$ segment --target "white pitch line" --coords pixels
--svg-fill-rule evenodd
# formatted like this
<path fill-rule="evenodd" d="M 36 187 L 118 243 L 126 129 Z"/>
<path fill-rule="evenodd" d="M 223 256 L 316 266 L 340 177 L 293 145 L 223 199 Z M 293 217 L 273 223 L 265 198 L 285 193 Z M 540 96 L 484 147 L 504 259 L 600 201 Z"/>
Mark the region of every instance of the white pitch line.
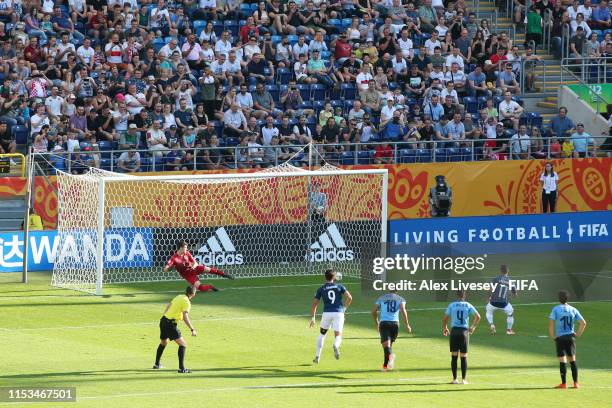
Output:
<path fill-rule="evenodd" d="M 37 328 L 8 328 L 0 327 L 0 331 L 8 331 L 12 332 L 17 331 L 21 332 L 28 331 L 53 330 L 69 330 L 92 329 L 111 327 L 151 326 L 157 326 L 157 321 L 146 321 L 148 322 L 115 323 L 92 325 L 70 326 L 43 327 Z M 254 320 L 277 319 L 286 318 L 309 317 L 311 314 L 302 314 L 265 315 L 259 316 L 231 317 L 213 317 L 198 319 L 189 319 L 193 322 L 226 321 Z M 445 307 L 432 307 L 428 308 L 409 308 L 406 310 L 410 312 L 427 311 L 442 311 L 448 309 Z M 515 304 L 512 306 L 528 306 L 551 305 L 555 305 L 559 302 L 545 302 L 543 303 Z M 346 313 L 348 315 L 370 314 L 372 311 L 357 311 Z M 583 303 L 581 302 L 571 302 L 574 303 Z"/>
<path fill-rule="evenodd" d="M 405 383 L 413 382 L 417 384 L 424 381 L 443 381 L 449 380 L 449 375 L 444 376 L 404 378 L 395 379 L 391 378 L 373 379 L 360 379 L 331 382 L 330 381 L 287 384 L 276 384 L 230 387 L 193 389 L 191 390 L 149 392 L 145 393 L 137 393 L 115 394 L 95 396 L 89 396 L 77 398 L 79 400 L 90 400 L 118 398 L 143 397 L 180 394 L 195 392 L 225 392 L 246 391 L 301 388 L 318 388 L 322 386 L 329 388 L 335 388 L 334 384 L 340 387 L 350 385 L 392 383 L 396 382 Z M 511 375 L 541 375 L 554 371 L 550 369 L 542 369 L 541 372 L 529 371 L 531 372 L 519 371 L 499 373 L 479 374 L 471 374 L 469 378 L 506 376 Z M 512 384 L 480 383 L 475 383 L 476 386 L 481 385 L 506 386 L 510 389 L 523 385 Z M 597 386 L 595 387 L 588 387 L 588 389 L 612 389 L 612 386 Z M 596 370 L 584 369 L 584 371 L 611 371 L 607 369 Z M 451 386 L 451 384 L 441 382 L 438 386 Z M 536 388 L 538 387 L 530 383 L 530 387 Z M 497 391 L 493 389 L 490 391 Z"/>

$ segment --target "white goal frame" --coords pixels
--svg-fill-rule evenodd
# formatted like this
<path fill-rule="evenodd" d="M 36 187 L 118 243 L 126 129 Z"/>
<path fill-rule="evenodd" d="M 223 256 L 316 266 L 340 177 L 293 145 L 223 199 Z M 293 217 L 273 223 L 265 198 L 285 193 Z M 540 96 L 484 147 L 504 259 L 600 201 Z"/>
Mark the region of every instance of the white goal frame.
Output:
<path fill-rule="evenodd" d="M 105 228 L 105 191 L 107 183 L 124 182 L 128 180 L 144 182 L 151 181 L 186 183 L 201 181 L 216 181 L 220 182 L 233 181 L 247 181 L 252 180 L 291 177 L 308 177 L 308 192 L 311 188 L 311 178 L 319 176 L 325 177 L 330 176 L 365 175 L 380 175 L 382 181 L 380 198 L 381 202 L 380 227 L 380 242 L 385 243 L 387 239 L 388 170 L 384 168 L 353 169 L 307 170 L 295 168 L 290 171 L 269 172 L 265 170 L 257 172 L 229 173 L 206 173 L 187 175 L 175 175 L 171 173 L 162 175 L 140 176 L 107 172 L 101 172 L 100 174 L 107 173 L 108 177 L 101 176 L 96 178 L 99 197 L 97 211 L 97 225 L 96 232 L 98 243 L 96 250 L 96 274 L 95 295 L 102 295 L 103 291 L 105 242 L 104 238 Z M 66 175 L 66 177 L 83 177 L 92 180 L 92 176 L 84 175 Z M 58 213 L 58 217 L 62 216 L 61 203 L 58 203 L 60 207 Z"/>

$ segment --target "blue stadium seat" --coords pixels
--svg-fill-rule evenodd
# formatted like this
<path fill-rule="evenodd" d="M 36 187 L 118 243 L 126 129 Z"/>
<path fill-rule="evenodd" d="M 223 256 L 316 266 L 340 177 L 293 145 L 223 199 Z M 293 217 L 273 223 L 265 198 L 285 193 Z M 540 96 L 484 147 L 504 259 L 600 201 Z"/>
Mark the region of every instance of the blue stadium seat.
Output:
<path fill-rule="evenodd" d="M 401 149 L 399 153 L 399 162 L 402 163 L 415 163 L 416 159 L 416 151 L 412 149 Z"/>
<path fill-rule="evenodd" d="M 353 100 L 355 99 L 357 90 L 355 85 L 351 83 L 345 83 L 341 84 L 341 94 L 342 98 L 347 99 Z"/>
<path fill-rule="evenodd" d="M 486 105 L 486 102 L 488 98 L 489 97 L 483 96 L 479 97 L 478 98 L 478 108 L 479 110 L 483 109 Z"/>
<path fill-rule="evenodd" d="M 345 115 L 348 115 L 349 111 L 353 108 L 354 100 L 345 100 L 343 104 L 343 111 Z"/>
<path fill-rule="evenodd" d="M 341 21 L 341 31 L 344 32 L 351 26 L 352 22 L 352 18 L 343 18 Z"/>
<path fill-rule="evenodd" d="M 462 160 L 462 153 L 461 149 L 457 148 L 448 148 L 447 151 L 447 161 L 454 162 L 458 162 Z"/>
<path fill-rule="evenodd" d="M 323 101 L 325 98 L 325 94 L 326 90 L 324 85 L 320 84 L 311 84 L 310 87 L 311 93 L 311 97 L 313 101 Z"/>
<path fill-rule="evenodd" d="M 531 127 L 536 127 L 541 129 L 543 124 L 543 119 L 539 113 L 535 112 L 528 112 L 527 114 L 528 122 L 528 126 Z"/>
<path fill-rule="evenodd" d="M 289 83 L 293 76 L 291 70 L 287 68 L 282 67 L 277 69 L 276 73 L 277 81 L 278 84 L 285 85 Z"/>
<path fill-rule="evenodd" d="M 10 131 L 15 140 L 18 145 L 24 145 L 28 143 L 29 135 L 29 131 L 27 127 L 22 125 L 15 125 L 13 126 L 12 126 Z"/>
<path fill-rule="evenodd" d="M 225 145 L 228 147 L 233 147 L 238 145 L 239 143 L 239 138 L 235 137 L 226 137 L 225 139 L 224 137 Z"/>
<path fill-rule="evenodd" d="M 443 148 L 436 148 L 434 151 L 434 158 L 435 158 L 434 162 L 444 162 L 448 161 L 447 149 Z"/>
<path fill-rule="evenodd" d="M 197 37 L 199 37 L 200 33 L 204 30 L 207 24 L 207 21 L 203 20 L 197 20 L 193 22 L 193 29 L 195 32 Z"/>
<path fill-rule="evenodd" d="M 363 165 L 367 165 L 372 163 L 372 159 L 375 153 L 375 151 L 371 150 L 373 151 L 362 151 L 358 152 L 358 164 Z"/>
<path fill-rule="evenodd" d="M 239 23 L 233 20 L 226 20 L 224 23 L 224 29 L 230 32 L 234 40 L 239 36 Z"/>
<path fill-rule="evenodd" d="M 269 92 L 276 103 L 279 103 L 280 96 L 279 87 L 276 85 L 265 85 L 265 90 Z"/>
<path fill-rule="evenodd" d="M 105 158 L 103 156 L 100 161 L 100 168 L 103 170 L 111 171 L 111 160 L 109 157 Z"/>
<path fill-rule="evenodd" d="M 98 144 L 99 149 L 101 152 L 101 158 L 105 159 L 103 158 L 109 159 L 111 158 L 112 150 L 112 143 L 108 141 L 99 141 Z"/>
<path fill-rule="evenodd" d="M 223 135 L 223 122 L 217 121 L 213 121 L 214 126 L 217 136 L 221 139 Z"/>
<path fill-rule="evenodd" d="M 148 157 L 144 157 L 142 154 L 141 156 L 141 164 L 140 171 L 143 172 L 147 172 L 151 171 L 150 158 Z"/>
<path fill-rule="evenodd" d="M 316 115 L 318 115 L 321 110 L 324 110 L 325 102 L 324 100 L 323 100 L 316 99 L 312 101 L 313 105 L 313 109 L 315 110 Z"/>
<path fill-rule="evenodd" d="M 342 24 L 341 20 L 334 18 L 330 19 L 328 21 L 329 24 L 334 26 L 339 32 L 342 31 Z"/>
<path fill-rule="evenodd" d="M 416 162 L 421 163 L 428 163 L 432 161 L 432 153 L 431 149 L 419 149 L 415 152 L 417 153 L 416 158 Z"/>
<path fill-rule="evenodd" d="M 463 103 L 465 107 L 466 111 L 474 115 L 478 114 L 478 103 L 476 99 L 476 98 L 466 96 L 466 97 L 463 98 Z"/>
<path fill-rule="evenodd" d="M 343 165 L 350 165 L 355 164 L 355 157 L 353 152 L 342 152 L 340 156 L 340 164 Z"/>
<path fill-rule="evenodd" d="M 299 89 L 300 93 L 301 96 L 304 101 L 309 101 L 311 100 L 310 89 L 309 85 L 303 84 L 297 84 L 297 88 Z"/>
<path fill-rule="evenodd" d="M 213 21 L 213 30 L 219 39 L 224 30 L 224 26 L 223 22 L 214 20 L 216 21 Z M 214 44 L 212 44 L 212 45 L 214 49 Z"/>
<path fill-rule="evenodd" d="M 157 38 L 153 40 L 152 44 L 154 49 L 155 49 L 156 53 L 160 51 L 161 49 L 165 44 L 164 40 L 160 38 Z"/>
<path fill-rule="evenodd" d="M 503 102 L 503 96 L 501 96 L 497 95 L 499 96 L 494 96 L 493 99 L 495 108 L 497 108 L 501 102 L 502 100 Z"/>
<path fill-rule="evenodd" d="M 338 99 L 335 99 L 330 101 L 331 104 L 334 109 L 338 107 L 343 108 L 343 101 Z"/>
<path fill-rule="evenodd" d="M 461 161 L 472 161 L 473 159 L 472 152 L 472 148 L 461 148 L 460 151 L 461 157 Z"/>
<path fill-rule="evenodd" d="M 299 104 L 299 109 L 313 109 L 313 102 L 311 101 L 301 101 L 303 102 Z"/>

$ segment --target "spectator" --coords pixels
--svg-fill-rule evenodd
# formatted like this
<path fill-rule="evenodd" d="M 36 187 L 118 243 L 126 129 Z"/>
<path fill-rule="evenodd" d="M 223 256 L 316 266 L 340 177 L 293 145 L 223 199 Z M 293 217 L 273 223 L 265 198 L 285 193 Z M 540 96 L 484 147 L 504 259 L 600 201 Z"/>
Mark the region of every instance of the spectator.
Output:
<path fill-rule="evenodd" d="M 128 173 L 135 173 L 140 171 L 141 162 L 140 153 L 134 150 L 130 150 L 122 153 L 119 157 L 117 165 L 119 172 Z"/>
<path fill-rule="evenodd" d="M 225 136 L 233 137 L 237 137 L 241 136 L 242 132 L 247 129 L 247 121 L 245 116 L 242 111 L 238 110 L 238 104 L 232 104 L 230 108 L 224 114 L 223 123 L 224 121 L 224 129 L 223 131 Z"/>
<path fill-rule="evenodd" d="M 524 110 L 516 101 L 512 100 L 512 94 L 508 91 L 504 91 L 504 99 L 500 103 L 498 108 L 499 112 L 499 120 L 507 127 L 513 127 L 516 131 L 518 128 L 519 120 Z"/>
<path fill-rule="evenodd" d="M 312 54 L 312 58 L 308 62 L 307 68 L 308 74 L 313 76 L 316 80 L 324 85 L 329 88 L 334 85 L 334 81 L 330 75 L 330 69 L 325 66 L 324 61 L 320 59 L 320 53 L 318 50 L 314 50 Z"/>
<path fill-rule="evenodd" d="M 13 136 L 8 128 L 6 120 L 0 120 L 0 154 L 15 153 L 17 147 L 16 142 Z"/>
<path fill-rule="evenodd" d="M 521 159 L 524 160 L 529 159 L 531 155 L 531 142 L 530 137 L 527 133 L 527 129 L 525 125 L 520 125 L 517 133 L 511 137 L 510 144 L 512 159 L 517 160 Z"/>
<path fill-rule="evenodd" d="M 133 123 L 129 125 L 127 132 L 122 133 L 119 142 L 119 149 L 123 150 L 138 149 L 139 143 L 140 135 L 138 131 L 138 126 Z M 138 155 L 138 161 L 140 158 Z"/>
<path fill-rule="evenodd" d="M 590 134 L 586 133 L 584 130 L 584 126 L 581 122 L 576 125 L 576 130 L 571 136 L 570 140 L 573 146 L 574 157 L 578 157 L 583 158 L 589 157 L 591 155 L 595 157 L 596 147 L 592 138 Z M 590 154 L 589 149 L 592 148 L 592 154 Z"/>
<path fill-rule="evenodd" d="M 377 164 L 392 164 L 394 155 L 392 147 L 387 143 L 382 143 L 384 144 L 379 144 L 375 146 L 374 163 Z"/>
<path fill-rule="evenodd" d="M 461 115 L 458 111 L 453 114 L 453 119 L 449 121 L 446 125 L 446 133 L 448 140 L 453 141 L 455 146 L 459 146 L 460 143 L 464 141 L 466 137 L 465 132 L 465 127 L 461 119 Z"/>
<path fill-rule="evenodd" d="M 482 67 L 479 65 L 477 65 L 474 70 L 467 76 L 467 80 L 469 85 L 469 90 L 470 96 L 475 97 L 485 96 L 490 97 L 491 93 L 487 87 L 486 82 L 486 76 L 482 71 Z"/>
<path fill-rule="evenodd" d="M 147 145 L 149 150 L 156 159 L 161 159 L 168 151 L 168 143 L 165 134 L 161 128 L 162 124 L 160 120 L 154 120 L 151 128 L 147 131 L 146 136 Z"/>
<path fill-rule="evenodd" d="M 282 113 L 281 110 L 276 108 L 276 105 L 271 95 L 268 91 L 264 89 L 263 83 L 257 83 L 256 87 L 256 91 L 253 95 L 253 107 L 259 111 L 264 112 L 264 115 L 271 115 L 275 117 Z"/>
<path fill-rule="evenodd" d="M 549 137 L 565 138 L 569 136 L 573 133 L 575 126 L 571 119 L 567 117 L 567 108 L 563 106 L 559 108 L 558 115 L 550 119 L 548 126 L 548 133 Z"/>
<path fill-rule="evenodd" d="M 508 63 L 505 67 L 505 71 L 501 72 L 498 76 L 497 86 L 503 93 L 508 92 L 515 94 L 520 94 L 520 86 L 512 69 L 512 65 Z"/>
<path fill-rule="evenodd" d="M 610 11 L 606 0 L 600 0 L 598 5 L 593 11 L 591 18 L 590 26 L 594 29 L 604 30 L 608 29 L 612 27 L 612 23 Z"/>
<path fill-rule="evenodd" d="M 404 122 L 398 109 L 393 112 L 393 116 L 391 120 L 386 122 L 383 129 L 382 124 L 381 126 L 384 140 L 394 141 L 398 141 L 402 139 L 407 132 L 408 129 L 405 126 Z"/>

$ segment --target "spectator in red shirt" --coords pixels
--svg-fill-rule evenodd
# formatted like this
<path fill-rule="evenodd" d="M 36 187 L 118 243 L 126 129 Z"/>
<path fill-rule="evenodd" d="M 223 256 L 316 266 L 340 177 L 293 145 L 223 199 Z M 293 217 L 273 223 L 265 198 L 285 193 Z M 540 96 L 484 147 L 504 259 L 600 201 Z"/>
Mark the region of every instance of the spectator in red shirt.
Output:
<path fill-rule="evenodd" d="M 507 61 L 506 49 L 500 46 L 495 54 L 492 55 L 490 59 L 492 64 L 496 66 L 496 67 L 495 71 L 499 72 L 504 70 L 505 65 L 505 61 Z"/>
<path fill-rule="evenodd" d="M 384 143 L 376 146 L 375 150 L 374 161 L 375 164 L 388 164 L 392 163 L 393 159 L 393 150 L 388 143 Z"/>
<path fill-rule="evenodd" d="M 341 58 L 347 58 L 351 55 L 352 49 L 352 45 L 347 41 L 346 34 L 342 33 L 336 41 L 335 44 L 335 59 L 340 63 L 342 63 Z"/>
<path fill-rule="evenodd" d="M 247 18 L 245 25 L 241 27 L 240 32 L 240 36 L 243 42 L 243 43 L 247 43 L 250 37 L 255 36 L 258 40 L 260 34 L 259 29 L 256 25 L 253 15 Z"/>

